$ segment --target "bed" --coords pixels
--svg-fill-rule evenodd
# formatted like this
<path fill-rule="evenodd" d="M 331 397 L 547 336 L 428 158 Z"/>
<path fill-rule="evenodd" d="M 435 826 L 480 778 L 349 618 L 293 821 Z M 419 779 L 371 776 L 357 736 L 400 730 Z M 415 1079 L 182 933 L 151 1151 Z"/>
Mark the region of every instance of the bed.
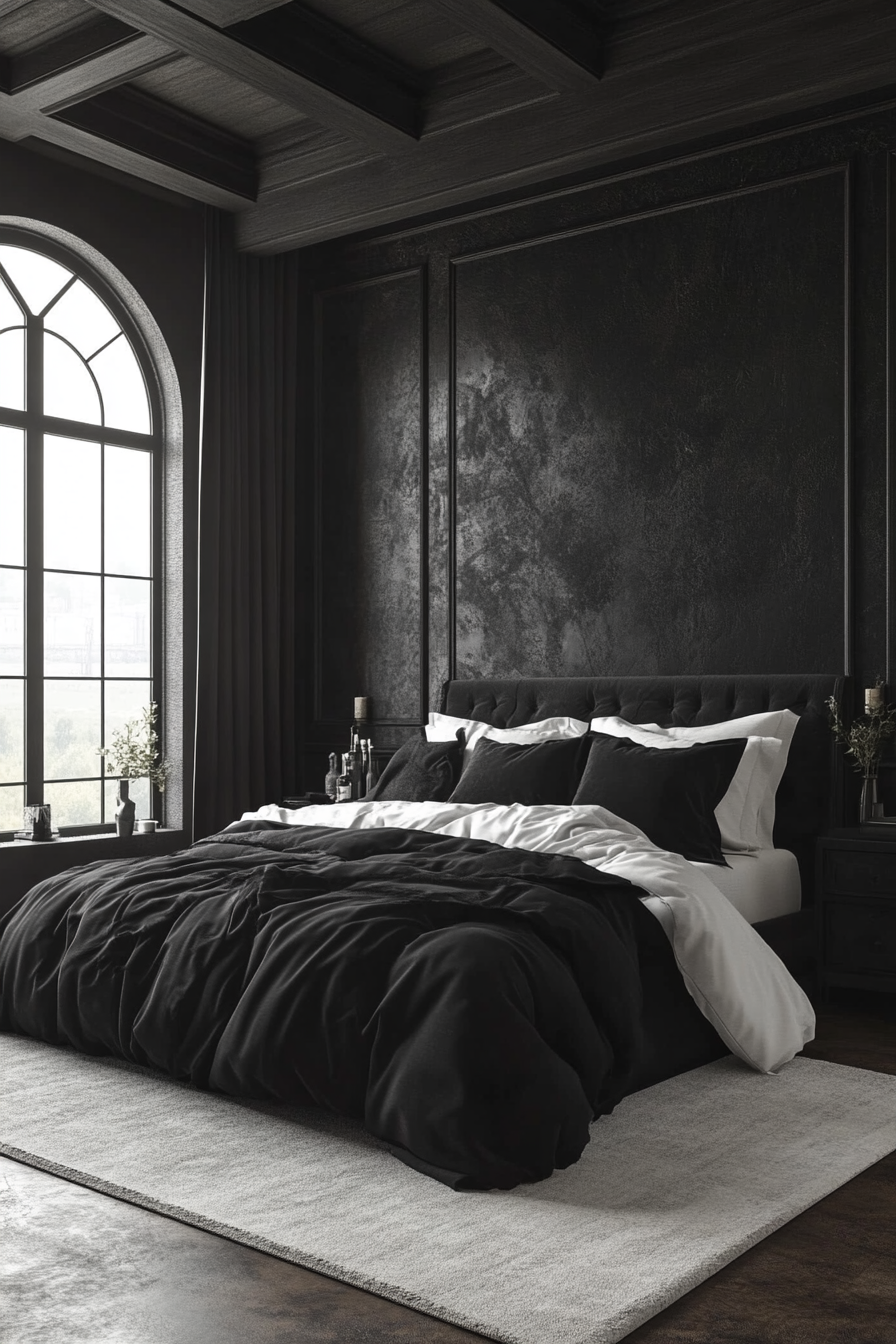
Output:
<path fill-rule="evenodd" d="M 592 1122 L 627 1094 L 733 1050 L 759 1070 L 780 1067 L 811 1035 L 813 1019 L 807 998 L 768 944 L 787 956 L 795 923 L 797 874 L 807 884 L 815 835 L 829 823 L 838 795 L 824 701 L 843 694 L 843 681 L 833 676 L 452 681 L 446 685 L 438 715 L 503 732 L 523 729 L 523 745 L 491 738 L 471 755 L 479 769 L 511 771 L 538 760 L 537 780 L 575 768 L 577 802 L 477 800 L 468 742 L 433 736 L 432 760 L 457 759 L 451 798 L 389 799 L 288 813 L 270 803 L 177 855 L 86 865 L 40 884 L 0 922 L 0 1028 L 166 1071 L 187 1082 L 235 1094 L 322 1106 L 358 1118 L 404 1162 L 454 1188 L 508 1188 L 574 1162 L 592 1135 Z M 730 799 L 756 737 L 728 738 L 729 727 L 750 715 L 789 712 L 792 735 L 776 794 L 773 856 L 753 851 L 703 865 L 652 841 L 639 826 L 581 795 L 593 766 L 649 763 L 674 775 L 693 759 Z M 723 726 L 712 745 L 648 738 L 648 746 L 614 738 L 629 723 L 668 733 Z M 553 719 L 574 721 L 588 729 L 537 739 L 531 757 L 527 726 Z M 753 927 L 736 909 L 764 917 Z"/>

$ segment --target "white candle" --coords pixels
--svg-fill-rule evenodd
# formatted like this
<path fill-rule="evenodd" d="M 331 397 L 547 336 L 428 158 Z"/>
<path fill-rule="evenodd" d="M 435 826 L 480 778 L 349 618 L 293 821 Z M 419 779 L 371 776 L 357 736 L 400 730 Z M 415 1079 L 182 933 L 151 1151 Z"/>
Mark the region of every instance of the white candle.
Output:
<path fill-rule="evenodd" d="M 369 697 L 354 697 L 354 717 L 357 722 L 361 723 L 367 721 L 369 708 Z"/>
<path fill-rule="evenodd" d="M 883 688 L 877 686 L 865 688 L 865 712 L 869 713 L 883 709 L 884 703 Z"/>

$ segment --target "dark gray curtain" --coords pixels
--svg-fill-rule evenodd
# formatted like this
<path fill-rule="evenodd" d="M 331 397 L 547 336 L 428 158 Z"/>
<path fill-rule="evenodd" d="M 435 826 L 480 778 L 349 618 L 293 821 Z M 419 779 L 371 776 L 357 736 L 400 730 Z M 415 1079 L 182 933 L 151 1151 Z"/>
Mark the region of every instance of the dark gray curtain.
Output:
<path fill-rule="evenodd" d="M 254 257 L 236 253 L 230 217 L 209 209 L 207 223 L 204 400 L 200 490 L 197 709 L 193 823 L 195 839 L 214 832 L 247 810 L 278 799 L 295 784 L 295 743 L 297 319 L 298 298 L 294 262 L 288 257 Z"/>

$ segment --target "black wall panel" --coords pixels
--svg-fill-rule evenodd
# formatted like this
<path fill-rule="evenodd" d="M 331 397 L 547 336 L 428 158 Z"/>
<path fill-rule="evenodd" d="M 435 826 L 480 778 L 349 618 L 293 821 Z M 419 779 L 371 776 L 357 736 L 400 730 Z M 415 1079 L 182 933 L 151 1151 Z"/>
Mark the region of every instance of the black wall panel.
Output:
<path fill-rule="evenodd" d="M 421 271 L 411 271 L 317 294 L 315 321 L 316 375 L 317 611 L 315 718 L 319 724 L 350 722 L 354 695 L 373 696 L 378 722 L 398 725 L 418 722 L 427 700 L 424 596 L 420 579 L 426 541 L 425 448 L 421 431 L 423 399 Z"/>
<path fill-rule="evenodd" d="M 377 238 L 325 245 L 307 254 L 315 279 L 318 362 L 319 636 L 305 657 L 316 662 L 320 696 L 307 739 L 312 788 L 331 732 L 350 718 L 352 694 L 374 695 L 382 745 L 395 745 L 436 701 L 440 681 L 448 676 L 803 672 L 849 672 L 862 682 L 896 678 L 892 354 L 895 348 L 892 251 L 896 111 L 886 107 L 785 129 L 513 203 Z M 358 492 L 375 501 L 375 528 L 359 510 Z"/>
<path fill-rule="evenodd" d="M 840 668 L 843 655 L 844 327 L 845 173 L 838 171 L 659 212 L 462 261 L 456 279 L 457 674 L 470 677 L 650 673 L 794 672 L 809 667 Z"/>

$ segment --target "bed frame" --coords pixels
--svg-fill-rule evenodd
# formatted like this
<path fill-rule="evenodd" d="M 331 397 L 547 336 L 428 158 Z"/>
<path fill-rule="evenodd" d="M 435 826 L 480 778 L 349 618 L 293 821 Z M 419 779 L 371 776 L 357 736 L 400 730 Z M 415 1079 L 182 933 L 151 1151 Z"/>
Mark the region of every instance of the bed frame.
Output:
<path fill-rule="evenodd" d="M 843 768 L 830 728 L 826 700 L 832 696 L 842 707 L 846 690 L 846 677 L 825 674 L 783 675 L 548 678 L 452 680 L 443 685 L 440 709 L 443 713 L 486 722 L 496 727 L 517 727 L 551 716 L 569 716 L 588 721 L 597 716 L 618 716 L 632 723 L 656 723 L 664 727 L 712 724 L 763 711 L 789 709 L 800 716 L 776 799 L 775 845 L 792 851 L 799 861 L 804 907 L 798 914 L 765 921 L 755 927 L 808 989 L 814 989 L 814 848 L 818 834 L 843 821 Z"/>

